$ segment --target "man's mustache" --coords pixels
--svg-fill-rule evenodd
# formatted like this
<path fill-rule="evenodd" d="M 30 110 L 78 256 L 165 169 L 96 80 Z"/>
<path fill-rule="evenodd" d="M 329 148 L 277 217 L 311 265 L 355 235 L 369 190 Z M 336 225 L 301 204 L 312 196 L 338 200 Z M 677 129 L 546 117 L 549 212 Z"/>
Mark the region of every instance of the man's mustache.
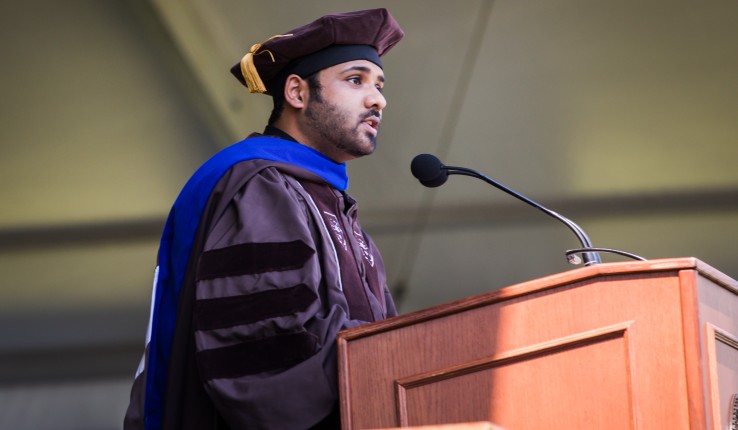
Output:
<path fill-rule="evenodd" d="M 362 116 L 361 119 L 363 121 L 369 118 L 374 117 L 379 118 L 377 119 L 381 120 L 381 113 L 378 111 L 373 109 L 369 111 Z"/>

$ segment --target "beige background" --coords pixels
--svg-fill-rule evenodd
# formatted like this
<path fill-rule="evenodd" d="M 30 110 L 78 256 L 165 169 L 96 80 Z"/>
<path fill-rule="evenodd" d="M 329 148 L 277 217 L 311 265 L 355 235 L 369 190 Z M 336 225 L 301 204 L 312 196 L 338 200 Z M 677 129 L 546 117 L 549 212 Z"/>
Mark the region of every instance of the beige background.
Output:
<path fill-rule="evenodd" d="M 630 251 L 648 258 L 695 256 L 736 278 L 738 266 L 734 253 L 738 229 L 738 3 L 728 0 L 686 1 L 482 0 L 458 2 L 428 0 L 380 1 L 165 1 L 41 0 L 0 5 L 0 146 L 0 201 L 0 323 L 0 429 L 119 429 L 131 380 L 142 350 L 159 232 L 172 201 L 191 172 L 213 152 L 264 126 L 271 105 L 268 97 L 248 94 L 227 72 L 252 44 L 331 12 L 388 6 L 408 35 L 385 59 L 387 105 L 377 154 L 350 164 L 351 192 L 360 202 L 362 221 L 382 249 L 402 313 L 569 269 L 562 253 L 579 245 L 564 225 L 476 180 L 454 176 L 441 189 L 424 189 L 409 173 L 409 163 L 417 153 L 436 153 L 446 164 L 473 167 L 578 222 L 596 245 Z"/>

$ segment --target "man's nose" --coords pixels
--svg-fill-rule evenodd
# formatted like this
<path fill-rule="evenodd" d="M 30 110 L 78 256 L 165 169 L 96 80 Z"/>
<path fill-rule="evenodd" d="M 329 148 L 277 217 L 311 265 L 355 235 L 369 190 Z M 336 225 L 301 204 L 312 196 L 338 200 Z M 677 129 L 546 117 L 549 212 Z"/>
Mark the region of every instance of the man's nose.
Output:
<path fill-rule="evenodd" d="M 367 107 L 376 109 L 381 111 L 385 107 L 387 103 L 386 99 L 382 93 L 379 89 L 375 87 L 369 95 L 366 100 L 367 104 Z"/>

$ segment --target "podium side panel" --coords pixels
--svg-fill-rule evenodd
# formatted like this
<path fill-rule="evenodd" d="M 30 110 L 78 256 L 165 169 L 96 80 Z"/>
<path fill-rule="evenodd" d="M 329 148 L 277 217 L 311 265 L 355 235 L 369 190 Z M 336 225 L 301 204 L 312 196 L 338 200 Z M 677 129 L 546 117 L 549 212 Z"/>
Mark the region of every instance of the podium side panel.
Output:
<path fill-rule="evenodd" d="M 737 285 L 732 282 L 721 282 L 701 276 L 696 279 L 698 287 L 699 305 L 699 321 L 701 333 L 701 346 L 703 361 L 705 399 L 711 418 L 713 430 L 729 428 L 733 396 L 738 394 L 738 294 Z"/>

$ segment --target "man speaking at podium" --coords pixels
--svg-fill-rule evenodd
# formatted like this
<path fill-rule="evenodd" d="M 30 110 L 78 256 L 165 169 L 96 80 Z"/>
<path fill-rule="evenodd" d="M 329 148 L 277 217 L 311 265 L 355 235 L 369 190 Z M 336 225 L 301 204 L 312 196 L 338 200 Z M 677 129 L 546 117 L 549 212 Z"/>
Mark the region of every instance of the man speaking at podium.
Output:
<path fill-rule="evenodd" d="M 124 426 L 128 429 L 277 429 L 340 428 L 335 340 L 338 331 L 396 315 L 379 252 L 358 224 L 356 203 L 346 192 L 348 185 L 345 162 L 373 153 L 386 99 L 382 93 L 385 80 L 380 58 L 404 37 L 395 19 L 383 8 L 327 16 L 253 46 L 231 71 L 250 91 L 273 96 L 274 109 L 265 130 L 219 152 L 192 175 L 174 204 L 162 233 L 145 354 L 135 378 Z"/>

